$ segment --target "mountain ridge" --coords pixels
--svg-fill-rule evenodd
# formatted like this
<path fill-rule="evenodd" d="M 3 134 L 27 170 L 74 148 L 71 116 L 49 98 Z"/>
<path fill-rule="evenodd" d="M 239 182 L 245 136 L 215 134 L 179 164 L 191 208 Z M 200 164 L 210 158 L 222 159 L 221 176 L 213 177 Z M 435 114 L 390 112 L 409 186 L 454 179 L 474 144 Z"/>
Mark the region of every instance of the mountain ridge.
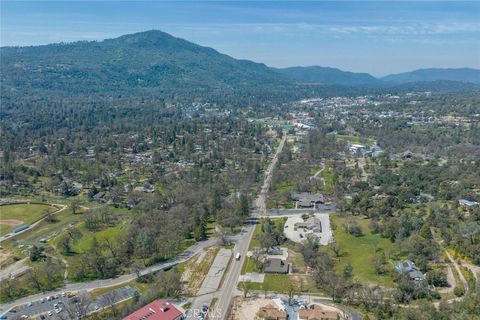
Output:
<path fill-rule="evenodd" d="M 352 86 L 389 86 L 397 84 L 417 83 L 422 82 L 449 81 L 467 82 L 469 83 L 480 84 L 480 70 L 471 68 L 430 68 L 418 69 L 404 73 L 392 74 L 382 77 L 377 78 L 367 73 L 358 73 L 341 70 L 337 68 L 317 66 L 309 66 L 299 67 L 273 68 L 272 69 L 297 81 L 303 81 L 309 83 L 317 83 L 341 85 Z"/>
<path fill-rule="evenodd" d="M 412 71 L 395 74 L 392 74 L 379 78 L 385 82 L 402 83 L 427 81 L 433 81 L 442 80 L 466 82 L 480 84 L 480 70 L 472 68 L 467 68 L 427 68 L 417 69 Z"/>
<path fill-rule="evenodd" d="M 445 81 L 453 81 L 449 79 L 437 79 L 431 82 L 413 81 L 411 86 L 404 82 L 385 81 L 374 77 L 367 73 L 355 73 L 333 68 L 316 66 L 308 67 L 272 68 L 264 64 L 246 60 L 236 59 L 209 47 L 202 46 L 157 30 L 151 30 L 98 41 L 83 41 L 24 47 L 1 47 L 0 51 L 2 58 L 0 62 L 1 69 L 0 80 L 2 97 L 32 96 L 32 92 L 39 97 L 58 94 L 70 96 L 101 94 L 109 95 L 144 94 L 191 97 L 212 95 L 217 97 L 232 94 L 240 95 L 244 97 L 269 97 L 273 94 L 287 96 L 324 93 L 329 91 L 338 93 L 341 87 L 374 90 L 392 90 L 398 85 L 405 90 L 409 87 L 427 88 L 441 85 L 442 89 L 448 88 Z M 456 90 L 462 87 L 462 83 L 451 83 Z M 465 86 L 469 89 L 473 86 Z"/>
<path fill-rule="evenodd" d="M 219 89 L 230 90 L 235 87 L 254 86 L 265 84 L 277 86 L 288 85 L 290 81 L 271 70 L 264 64 L 235 59 L 208 47 L 204 47 L 157 30 L 153 30 L 100 41 L 78 42 L 26 47 L 1 47 L 2 85 L 7 88 L 19 89 L 20 85 L 26 85 L 33 89 L 67 91 L 82 88 L 84 92 L 95 92 L 99 90 L 118 90 L 136 88 L 149 89 L 160 88 L 166 92 L 192 88 L 202 91 Z"/>
<path fill-rule="evenodd" d="M 297 81 L 304 81 L 310 83 L 319 83 L 350 86 L 367 85 L 376 85 L 382 83 L 382 81 L 367 73 L 356 73 L 348 71 L 344 71 L 337 68 L 317 66 L 305 66 L 307 67 L 297 66 L 299 67 L 276 68 L 272 68 L 276 71 Z"/>

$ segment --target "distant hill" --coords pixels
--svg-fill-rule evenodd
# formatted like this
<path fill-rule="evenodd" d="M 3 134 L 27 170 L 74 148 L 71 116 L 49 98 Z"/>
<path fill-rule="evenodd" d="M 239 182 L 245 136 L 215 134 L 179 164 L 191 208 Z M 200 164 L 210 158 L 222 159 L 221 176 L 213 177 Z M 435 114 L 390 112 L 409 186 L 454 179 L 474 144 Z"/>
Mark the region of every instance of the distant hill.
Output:
<path fill-rule="evenodd" d="M 171 100 L 181 99 L 190 101 L 197 98 L 240 105 L 269 101 L 280 102 L 303 98 L 307 96 L 360 94 L 368 92 L 379 92 L 405 90 L 412 87 L 428 90 L 466 90 L 464 81 L 475 81 L 480 84 L 477 69 L 426 69 L 404 74 L 385 77 L 383 81 L 365 73 L 356 73 L 318 66 L 277 69 L 247 60 L 236 59 L 210 48 L 195 44 L 160 31 L 152 30 L 100 41 L 64 43 L 39 46 L 0 48 L 0 94 L 3 102 L 13 108 L 17 102 L 33 101 L 39 97 L 58 102 L 60 96 L 77 100 L 93 101 L 101 96 L 107 99 L 129 96 L 152 95 Z M 459 83 L 447 83 L 424 82 L 433 80 L 453 80 Z"/>
<path fill-rule="evenodd" d="M 125 92 L 139 89 L 168 93 L 213 91 L 211 90 L 225 91 L 237 89 L 277 87 L 290 84 L 289 80 L 275 72 L 265 65 L 246 60 L 238 60 L 220 53 L 213 49 L 195 44 L 160 31 L 148 31 L 97 42 L 80 42 L 24 47 L 1 47 L 1 82 L 3 90 L 18 91 L 25 90 L 74 93 Z"/>
<path fill-rule="evenodd" d="M 273 69 L 276 71 L 292 79 L 300 82 L 317 83 L 332 85 L 355 86 L 368 86 L 381 84 L 383 82 L 367 73 L 356 73 L 344 71 L 335 68 L 315 66 L 311 66 L 307 67 L 299 67 L 279 68 Z"/>
<path fill-rule="evenodd" d="M 453 81 L 466 82 L 480 84 L 480 70 L 469 68 L 446 69 L 438 68 L 431 68 L 427 69 L 420 69 L 409 72 L 389 75 L 380 79 L 384 81 L 399 84 L 414 82 L 445 81 Z"/>

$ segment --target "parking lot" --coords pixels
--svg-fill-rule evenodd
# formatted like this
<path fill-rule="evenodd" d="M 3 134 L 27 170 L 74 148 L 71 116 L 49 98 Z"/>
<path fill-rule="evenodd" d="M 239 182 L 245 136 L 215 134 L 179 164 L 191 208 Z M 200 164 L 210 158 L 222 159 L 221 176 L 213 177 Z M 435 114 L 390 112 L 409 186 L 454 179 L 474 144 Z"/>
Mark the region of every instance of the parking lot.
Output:
<path fill-rule="evenodd" d="M 333 240 L 333 236 L 330 224 L 329 214 L 319 214 L 317 213 L 313 215 L 320 220 L 321 224 L 321 232 L 314 232 L 310 230 L 303 228 L 296 228 L 295 225 L 296 224 L 304 221 L 301 215 L 289 216 L 284 226 L 284 232 L 286 237 L 291 240 L 295 242 L 300 243 L 306 239 L 307 235 L 313 235 L 318 237 L 321 245 L 327 245 Z"/>
<path fill-rule="evenodd" d="M 19 318 L 23 316 L 27 316 L 31 318 L 39 316 L 42 314 L 48 315 L 48 312 L 51 312 L 52 316 L 60 315 L 62 313 L 63 317 L 64 310 L 64 306 L 70 303 L 70 298 L 67 297 L 65 292 L 65 294 L 60 294 L 46 298 L 41 300 L 33 301 L 20 307 L 14 308 L 7 314 L 7 318 Z M 53 311 L 56 304 L 58 307 L 57 309 L 62 311 L 58 312 Z"/>
<path fill-rule="evenodd" d="M 88 301 L 88 305 L 85 306 L 86 314 L 91 313 L 103 308 L 109 307 L 112 304 L 131 298 L 138 289 L 126 286 L 111 291 L 98 297 L 92 301 L 90 293 L 84 292 L 80 292 L 76 295 L 69 298 L 66 293 L 58 294 L 41 300 L 33 301 L 22 306 L 13 309 L 5 315 L 9 319 L 27 317 L 31 319 L 72 319 L 71 315 L 76 313 L 71 311 L 77 309 L 74 305 L 80 301 Z M 70 312 L 66 312 L 68 307 Z"/>

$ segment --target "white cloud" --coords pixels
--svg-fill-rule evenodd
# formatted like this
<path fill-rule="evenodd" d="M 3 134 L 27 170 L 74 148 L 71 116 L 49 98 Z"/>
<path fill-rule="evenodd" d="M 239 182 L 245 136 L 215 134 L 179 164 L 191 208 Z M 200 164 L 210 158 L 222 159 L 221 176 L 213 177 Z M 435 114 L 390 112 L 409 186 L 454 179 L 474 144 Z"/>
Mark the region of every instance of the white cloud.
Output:
<path fill-rule="evenodd" d="M 402 25 L 335 25 L 302 23 L 260 23 L 206 24 L 197 25 L 187 24 L 163 24 L 164 27 L 175 29 L 184 29 L 200 31 L 217 31 L 221 30 L 232 31 L 245 31 L 269 33 L 275 33 L 305 31 L 344 34 L 359 34 L 414 35 L 430 35 L 441 34 L 464 33 L 475 33 L 480 32 L 480 23 L 474 22 L 454 22 L 452 23 L 421 23 Z"/>

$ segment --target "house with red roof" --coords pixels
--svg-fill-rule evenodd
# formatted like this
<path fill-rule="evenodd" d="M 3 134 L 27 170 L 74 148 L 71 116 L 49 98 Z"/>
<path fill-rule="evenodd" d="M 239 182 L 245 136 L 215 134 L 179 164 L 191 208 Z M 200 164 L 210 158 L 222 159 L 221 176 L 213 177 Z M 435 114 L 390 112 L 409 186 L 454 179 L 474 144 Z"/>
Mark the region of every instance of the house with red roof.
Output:
<path fill-rule="evenodd" d="M 123 320 L 180 320 L 184 319 L 183 313 L 179 310 L 171 303 L 167 301 L 163 300 L 154 300 L 154 301 L 137 310 L 129 315 L 123 318 Z"/>

